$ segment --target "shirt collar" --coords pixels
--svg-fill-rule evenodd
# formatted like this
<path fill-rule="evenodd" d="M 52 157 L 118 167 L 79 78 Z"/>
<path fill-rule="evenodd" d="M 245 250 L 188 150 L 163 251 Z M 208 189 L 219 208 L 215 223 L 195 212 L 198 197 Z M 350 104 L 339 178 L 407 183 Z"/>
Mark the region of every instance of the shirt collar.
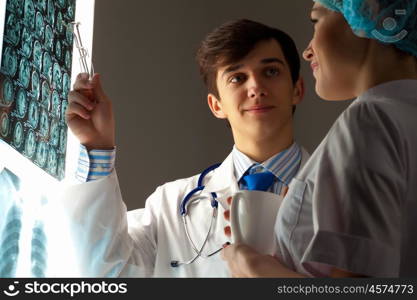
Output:
<path fill-rule="evenodd" d="M 301 149 L 298 144 L 294 142 L 290 147 L 278 153 L 260 164 L 266 169 L 275 175 L 279 180 L 288 185 L 290 181 L 297 172 L 299 168 L 302 156 Z M 234 173 L 238 183 L 242 177 L 253 165 L 258 163 L 250 158 L 240 151 L 234 145 L 232 153 L 234 168 Z"/>

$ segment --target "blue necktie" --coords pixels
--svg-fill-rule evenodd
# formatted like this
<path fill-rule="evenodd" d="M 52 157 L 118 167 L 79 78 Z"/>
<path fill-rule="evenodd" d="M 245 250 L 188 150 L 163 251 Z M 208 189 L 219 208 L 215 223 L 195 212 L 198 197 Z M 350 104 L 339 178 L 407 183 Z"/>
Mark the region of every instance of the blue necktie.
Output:
<path fill-rule="evenodd" d="M 267 171 L 259 173 L 251 174 L 243 176 L 241 180 L 244 185 L 245 185 L 247 190 L 267 191 L 274 182 L 275 176 L 275 175 L 268 171 Z"/>

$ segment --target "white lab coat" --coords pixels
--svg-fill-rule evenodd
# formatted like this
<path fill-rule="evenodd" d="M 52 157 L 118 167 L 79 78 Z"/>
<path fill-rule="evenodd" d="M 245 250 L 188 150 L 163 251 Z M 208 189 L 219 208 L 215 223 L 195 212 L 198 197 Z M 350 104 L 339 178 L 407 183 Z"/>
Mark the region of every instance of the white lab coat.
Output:
<path fill-rule="evenodd" d="M 179 206 L 186 194 L 197 186 L 198 175 L 189 178 L 167 183 L 159 187 L 147 200 L 144 210 L 133 210 L 126 215 L 126 208 L 122 200 L 116 172 L 100 180 L 75 185 L 65 189 L 62 202 L 65 210 L 70 219 L 71 228 L 80 264 L 81 276 L 93 277 L 100 276 L 135 276 L 176 277 L 226 277 L 230 276 L 227 266 L 218 253 L 210 258 L 198 258 L 194 263 L 174 268 L 170 266 L 171 260 L 187 261 L 195 255 L 186 236 L 179 210 Z M 217 193 L 220 202 L 217 221 L 214 225 L 213 233 L 203 253 L 209 253 L 221 247 L 228 239 L 224 234 L 224 228 L 227 224 L 223 217 L 225 197 L 238 190 L 234 172 L 232 155 L 230 154 L 219 168 L 208 174 L 204 182 L 205 188 L 201 193 L 202 201 L 198 201 L 190 208 L 189 231 L 195 244 L 199 248 L 208 232 L 212 210 L 209 199 L 211 191 Z M 301 165 L 305 163 L 309 155 L 303 148 Z"/>
<path fill-rule="evenodd" d="M 333 267 L 373 277 L 417 277 L 417 237 L 415 233 L 417 220 L 417 80 L 402 80 L 390 82 L 374 87 L 356 99 L 338 119 L 305 166 L 293 179 L 279 211 L 277 219 L 276 231 L 283 260 L 296 271 L 314 276 L 327 276 Z"/>

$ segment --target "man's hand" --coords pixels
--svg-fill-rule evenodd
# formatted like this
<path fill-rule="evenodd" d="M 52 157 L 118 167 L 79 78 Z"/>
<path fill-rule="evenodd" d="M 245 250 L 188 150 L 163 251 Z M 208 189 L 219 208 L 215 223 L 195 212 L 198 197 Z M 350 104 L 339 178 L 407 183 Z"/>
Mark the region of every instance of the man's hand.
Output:
<path fill-rule="evenodd" d="M 66 119 L 68 126 L 79 140 L 88 150 L 95 149 L 113 149 L 115 145 L 115 125 L 111 101 L 106 95 L 102 89 L 99 74 L 95 74 L 91 80 L 88 79 L 88 74 L 82 73 L 77 76 L 73 89 L 69 94 L 68 100 L 69 104 L 66 113 Z"/>

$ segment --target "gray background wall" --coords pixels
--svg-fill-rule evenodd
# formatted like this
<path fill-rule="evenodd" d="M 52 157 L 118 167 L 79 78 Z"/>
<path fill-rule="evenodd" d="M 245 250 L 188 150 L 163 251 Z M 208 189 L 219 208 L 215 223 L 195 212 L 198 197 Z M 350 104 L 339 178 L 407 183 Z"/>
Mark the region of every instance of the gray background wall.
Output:
<path fill-rule="evenodd" d="M 102 76 L 104 88 L 113 101 L 117 125 L 117 169 L 124 199 L 129 209 L 143 207 L 147 196 L 159 185 L 165 182 L 196 174 L 211 164 L 222 161 L 231 150 L 233 143 L 230 131 L 223 122 L 214 118 L 211 114 L 206 103 L 206 90 L 200 79 L 194 57 L 199 43 L 208 32 L 226 21 L 239 18 L 247 18 L 277 27 L 289 33 L 296 41 L 300 54 L 310 40 L 313 31 L 309 19 L 309 11 L 313 1 L 305 0 L 259 0 L 255 1 L 229 0 L 118 0 L 96 0 L 93 58 L 95 68 Z M 313 78 L 309 64 L 303 61 L 302 72 L 305 79 L 307 92 L 304 101 L 298 106 L 295 119 L 296 140 L 312 153 L 340 112 L 350 103 L 324 102 L 315 95 Z"/>

